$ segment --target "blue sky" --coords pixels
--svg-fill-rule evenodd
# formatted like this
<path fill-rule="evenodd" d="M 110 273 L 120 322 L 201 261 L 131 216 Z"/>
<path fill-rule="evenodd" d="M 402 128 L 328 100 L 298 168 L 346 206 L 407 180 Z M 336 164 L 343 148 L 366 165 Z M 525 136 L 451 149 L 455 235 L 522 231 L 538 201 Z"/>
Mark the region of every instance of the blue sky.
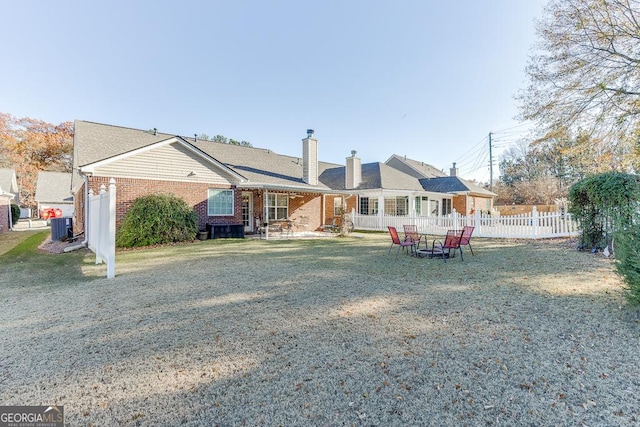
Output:
<path fill-rule="evenodd" d="M 0 111 L 19 117 L 27 116 L 55 123 L 77 119 L 190 136 L 194 134 L 222 135 L 288 155 L 301 156 L 301 140 L 312 127 L 318 140 L 320 160 L 342 164 L 353 149 L 364 162 L 385 162 L 393 153 L 424 161 L 448 172 L 452 162 L 457 161 L 463 177 L 488 180 L 488 133 L 495 132 L 495 158 L 527 129 L 514 119 L 517 111 L 514 95 L 527 84 L 524 69 L 535 39 L 534 19 L 540 18 L 545 0 L 373 1 L 326 0 L 192 1 L 171 2 L 120 0 L 97 2 L 59 0 L 55 1 L 4 1 L 0 36 L 4 42 L 0 78 Z"/>

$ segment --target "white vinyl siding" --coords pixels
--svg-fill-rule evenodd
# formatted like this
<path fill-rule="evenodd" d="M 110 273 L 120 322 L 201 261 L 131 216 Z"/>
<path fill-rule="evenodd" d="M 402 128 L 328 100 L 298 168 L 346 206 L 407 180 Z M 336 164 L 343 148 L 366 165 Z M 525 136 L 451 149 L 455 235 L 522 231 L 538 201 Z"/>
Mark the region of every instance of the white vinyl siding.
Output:
<path fill-rule="evenodd" d="M 198 182 L 212 184 L 229 185 L 233 179 L 228 173 L 197 155 L 178 143 L 173 143 L 155 148 L 105 164 L 96 168 L 94 175 L 101 176 L 173 181 Z"/>

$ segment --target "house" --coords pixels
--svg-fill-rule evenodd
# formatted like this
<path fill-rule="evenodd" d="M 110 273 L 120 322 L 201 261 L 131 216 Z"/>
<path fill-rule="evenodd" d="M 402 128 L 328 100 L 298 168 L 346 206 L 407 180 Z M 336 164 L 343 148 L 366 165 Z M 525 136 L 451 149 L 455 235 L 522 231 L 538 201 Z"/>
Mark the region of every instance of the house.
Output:
<path fill-rule="evenodd" d="M 72 173 L 41 171 L 38 175 L 35 196 L 38 212 L 48 209 L 60 209 L 63 217 L 72 217 L 74 212 L 74 203 L 71 189 Z"/>
<path fill-rule="evenodd" d="M 307 136 L 298 147 L 301 156 L 282 155 L 266 149 L 227 144 L 159 132 L 157 129 L 142 130 L 84 121 L 75 121 L 72 187 L 75 205 L 74 234 L 84 231 L 85 201 L 88 191 L 99 193 L 101 185 L 108 186 L 109 178 L 115 178 L 117 187 L 116 226 L 120 224 L 133 201 L 141 196 L 153 193 L 171 193 L 183 199 L 197 212 L 199 228 L 203 230 L 216 226 L 231 226 L 242 229 L 243 234 L 255 233 L 265 224 L 284 221 L 292 225 L 294 232 L 314 231 L 339 221 L 343 212 L 355 211 L 365 215 L 407 215 L 414 212 L 420 215 L 449 215 L 454 207 L 461 212 L 469 212 L 469 206 L 480 206 L 479 200 L 488 200 L 490 206 L 493 194 L 458 177 L 457 170 L 449 177 L 432 166 L 394 155 L 387 162 L 362 164 L 354 150 L 345 160 L 345 166 L 318 161 L 318 142 L 312 130 L 307 130 Z"/>
<path fill-rule="evenodd" d="M 474 183 L 463 179 L 459 175 L 459 170 L 454 162 L 448 176 L 430 165 L 393 154 L 385 163 L 390 166 L 402 171 L 419 179 L 422 187 L 426 192 L 450 195 L 452 208 L 463 215 L 472 215 L 477 211 L 491 212 L 493 208 L 493 201 L 497 194 L 485 189 Z M 416 212 L 421 213 L 420 203 L 424 208 L 425 200 L 423 198 L 419 204 L 416 200 Z M 450 213 L 451 208 L 441 209 L 443 214 Z M 438 204 L 435 201 L 425 201 L 431 204 Z"/>
<path fill-rule="evenodd" d="M 335 192 L 317 179 L 321 171 L 334 165 L 318 161 L 318 141 L 310 129 L 300 145 L 301 157 L 281 155 L 267 149 L 239 146 L 162 133 L 156 130 L 141 130 L 83 121 L 75 121 L 72 185 L 75 203 L 74 233 L 84 231 L 84 222 L 87 190 L 99 193 L 101 184 L 107 186 L 110 178 L 115 178 L 117 187 L 116 214 L 117 227 L 121 222 L 128 209 L 136 198 L 151 193 L 169 193 L 177 195 L 194 207 L 201 231 L 212 225 L 241 225 L 244 233 L 255 233 L 262 224 L 285 220 L 291 221 L 295 231 L 314 231 L 326 223 L 325 206 L 328 200 L 334 201 Z"/>
<path fill-rule="evenodd" d="M 477 209 L 491 211 L 495 194 L 459 177 L 457 168 L 452 168 L 449 177 L 433 166 L 393 154 L 385 163 L 374 163 L 362 164 L 354 150 L 351 156 L 346 158 L 346 165 L 327 169 L 320 175 L 320 180 L 329 187 L 356 196 L 353 206 L 358 214 L 365 215 L 407 215 L 414 212 L 418 215 L 443 216 L 451 214 L 453 209 L 464 215 L 472 214 Z"/>
<path fill-rule="evenodd" d="M 0 232 L 6 231 L 12 228 L 13 226 L 11 218 L 11 204 L 18 204 L 19 198 L 19 193 L 15 170 L 7 168 L 0 168 Z"/>

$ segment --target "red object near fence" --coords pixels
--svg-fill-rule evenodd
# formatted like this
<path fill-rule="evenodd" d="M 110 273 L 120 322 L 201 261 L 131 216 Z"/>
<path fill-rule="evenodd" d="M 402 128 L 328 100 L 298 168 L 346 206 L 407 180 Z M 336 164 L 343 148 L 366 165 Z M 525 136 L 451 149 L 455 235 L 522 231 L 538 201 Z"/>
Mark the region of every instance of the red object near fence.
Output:
<path fill-rule="evenodd" d="M 40 218 L 44 220 L 47 220 L 53 218 L 61 218 L 62 216 L 62 211 L 61 209 L 53 208 L 48 208 L 44 209 L 40 209 Z"/>

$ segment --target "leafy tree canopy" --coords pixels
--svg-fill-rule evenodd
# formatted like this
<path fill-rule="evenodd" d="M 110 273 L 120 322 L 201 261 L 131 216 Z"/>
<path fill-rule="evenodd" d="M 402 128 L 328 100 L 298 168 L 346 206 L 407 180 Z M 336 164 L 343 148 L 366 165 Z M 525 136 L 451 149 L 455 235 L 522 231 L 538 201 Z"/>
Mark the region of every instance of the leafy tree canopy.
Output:
<path fill-rule="evenodd" d="M 15 169 L 19 184 L 21 203 L 27 206 L 35 206 L 35 191 L 38 173 L 45 170 L 52 171 L 71 172 L 72 166 L 73 136 L 73 122 L 64 122 L 57 125 L 26 117 L 18 118 L 6 113 L 0 113 L 0 166 Z"/>
<path fill-rule="evenodd" d="M 249 147 L 253 147 L 251 143 L 247 141 L 243 140 L 244 141 L 239 141 L 225 137 L 221 135 L 215 135 L 213 138 L 208 135 L 203 133 L 198 135 L 198 139 L 227 144 L 244 146 Z"/>

